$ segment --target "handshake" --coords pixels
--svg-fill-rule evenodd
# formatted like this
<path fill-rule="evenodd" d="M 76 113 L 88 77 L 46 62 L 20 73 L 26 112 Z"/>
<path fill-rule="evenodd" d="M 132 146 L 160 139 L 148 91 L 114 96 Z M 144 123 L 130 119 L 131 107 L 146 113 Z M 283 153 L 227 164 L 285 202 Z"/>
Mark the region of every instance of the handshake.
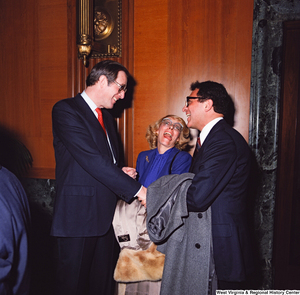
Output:
<path fill-rule="evenodd" d="M 138 193 L 137 194 L 138 199 L 145 208 L 146 206 L 146 200 L 147 188 L 143 186 L 142 186 Z M 137 173 L 135 168 L 129 167 L 124 167 L 123 166 L 122 171 L 134 179 L 136 179 Z"/>

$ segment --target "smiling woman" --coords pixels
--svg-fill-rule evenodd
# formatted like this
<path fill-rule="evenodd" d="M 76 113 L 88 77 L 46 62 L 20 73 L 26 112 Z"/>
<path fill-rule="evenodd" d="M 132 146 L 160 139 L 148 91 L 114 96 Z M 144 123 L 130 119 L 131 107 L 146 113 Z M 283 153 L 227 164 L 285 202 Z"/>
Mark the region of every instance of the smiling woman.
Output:
<path fill-rule="evenodd" d="M 188 127 L 182 118 L 174 115 L 167 115 L 148 127 L 146 138 L 149 143 L 151 150 L 142 152 L 139 154 L 136 167 L 139 174 L 139 181 L 146 187 L 161 176 L 173 173 L 180 174 L 184 172 L 188 172 L 188 169 L 182 167 L 178 169 L 178 171 L 174 172 L 175 165 L 179 164 L 180 165 L 180 159 L 190 159 L 190 155 L 186 152 L 183 151 L 187 145 L 190 139 Z M 190 161 L 186 162 L 190 164 Z M 183 161 L 181 165 L 183 165 Z"/>
<path fill-rule="evenodd" d="M 183 127 L 183 125 L 177 121 L 173 119 L 175 122 L 172 121 L 172 118 L 164 118 L 161 123 L 158 132 L 157 145 L 158 151 L 161 155 L 162 154 L 170 148 L 174 147 L 177 141 L 178 142 L 179 140 L 179 136 L 181 131 Z"/>
<path fill-rule="evenodd" d="M 162 176 L 170 174 L 181 174 L 189 171 L 192 158 L 190 154 L 184 151 L 190 139 L 189 129 L 183 119 L 174 115 L 169 115 L 160 119 L 156 122 L 148 127 L 146 137 L 151 149 L 140 153 L 137 160 L 136 169 L 138 173 L 137 179 L 143 186 L 147 187 L 152 183 Z M 150 249 L 157 248 L 150 240 L 146 228 L 146 209 L 136 200 L 129 205 L 120 200 L 117 205 L 113 223 L 116 236 L 121 248 L 126 250 L 120 254 L 119 262 L 118 262 L 114 278 L 120 282 L 126 282 L 126 295 L 143 294 L 146 290 L 150 291 L 146 294 L 157 295 L 160 293 L 160 282 L 157 277 L 152 281 L 151 277 L 144 278 L 145 281 L 135 278 L 130 282 L 129 278 L 116 277 L 116 273 L 122 273 L 122 259 L 128 251 L 128 249 L 141 250 L 138 254 L 145 254 L 143 258 L 146 259 Z M 152 263 L 155 269 L 158 273 L 161 269 L 161 257 L 155 251 Z M 126 273 L 135 272 L 135 269 L 129 267 L 127 262 L 126 267 Z M 146 267 L 138 270 L 139 275 L 147 272 Z"/>
<path fill-rule="evenodd" d="M 160 138 L 164 133 L 163 131 L 171 133 L 171 130 L 176 131 L 173 137 L 176 136 L 176 141 L 175 139 L 169 147 L 175 147 L 180 150 L 184 150 L 190 140 L 190 132 L 186 125 L 185 121 L 182 118 L 175 115 L 168 115 L 156 121 L 154 124 L 148 126 L 146 134 L 146 138 L 148 142 L 151 150 L 157 148 L 161 149 L 161 142 Z M 161 154 L 164 152 L 162 151 L 159 153 Z"/>

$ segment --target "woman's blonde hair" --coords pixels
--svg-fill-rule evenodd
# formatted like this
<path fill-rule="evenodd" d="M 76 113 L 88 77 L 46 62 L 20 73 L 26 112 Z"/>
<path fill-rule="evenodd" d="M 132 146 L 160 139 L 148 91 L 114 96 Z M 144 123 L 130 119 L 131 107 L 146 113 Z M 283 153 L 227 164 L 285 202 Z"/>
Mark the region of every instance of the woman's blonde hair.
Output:
<path fill-rule="evenodd" d="M 153 124 L 149 125 L 146 134 L 146 138 L 149 144 L 150 148 L 151 149 L 155 149 L 157 146 L 158 130 L 162 122 L 165 118 L 171 118 L 180 122 L 183 127 L 181 132 L 180 133 L 179 139 L 180 140 L 175 143 L 175 147 L 180 150 L 184 150 L 190 140 L 190 132 L 185 122 L 181 117 L 174 115 L 168 115 L 163 117 L 157 121 Z"/>

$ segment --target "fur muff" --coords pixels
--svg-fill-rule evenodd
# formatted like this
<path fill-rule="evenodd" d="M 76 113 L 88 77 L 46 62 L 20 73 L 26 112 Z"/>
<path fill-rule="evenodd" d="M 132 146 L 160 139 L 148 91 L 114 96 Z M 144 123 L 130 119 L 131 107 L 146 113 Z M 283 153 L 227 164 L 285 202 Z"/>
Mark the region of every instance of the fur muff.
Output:
<path fill-rule="evenodd" d="M 156 250 L 156 245 L 152 242 L 150 246 L 147 250 L 136 250 L 125 248 L 121 251 L 119 257 L 115 270 L 114 275 L 114 279 L 118 282 L 129 283 L 127 282 L 151 281 L 159 281 L 162 277 L 163 269 L 164 265 L 165 255 L 160 252 Z"/>

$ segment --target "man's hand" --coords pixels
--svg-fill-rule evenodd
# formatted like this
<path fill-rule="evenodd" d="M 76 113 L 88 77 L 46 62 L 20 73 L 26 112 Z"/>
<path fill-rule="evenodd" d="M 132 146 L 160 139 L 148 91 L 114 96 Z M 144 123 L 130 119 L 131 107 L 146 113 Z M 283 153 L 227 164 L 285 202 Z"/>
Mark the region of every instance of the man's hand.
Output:
<path fill-rule="evenodd" d="M 129 167 L 124 167 L 123 166 L 122 171 L 134 179 L 136 179 L 137 173 L 135 168 Z"/>
<path fill-rule="evenodd" d="M 142 187 L 138 195 L 137 194 L 138 199 L 145 208 L 146 208 L 146 200 L 147 188 L 143 186 Z"/>

